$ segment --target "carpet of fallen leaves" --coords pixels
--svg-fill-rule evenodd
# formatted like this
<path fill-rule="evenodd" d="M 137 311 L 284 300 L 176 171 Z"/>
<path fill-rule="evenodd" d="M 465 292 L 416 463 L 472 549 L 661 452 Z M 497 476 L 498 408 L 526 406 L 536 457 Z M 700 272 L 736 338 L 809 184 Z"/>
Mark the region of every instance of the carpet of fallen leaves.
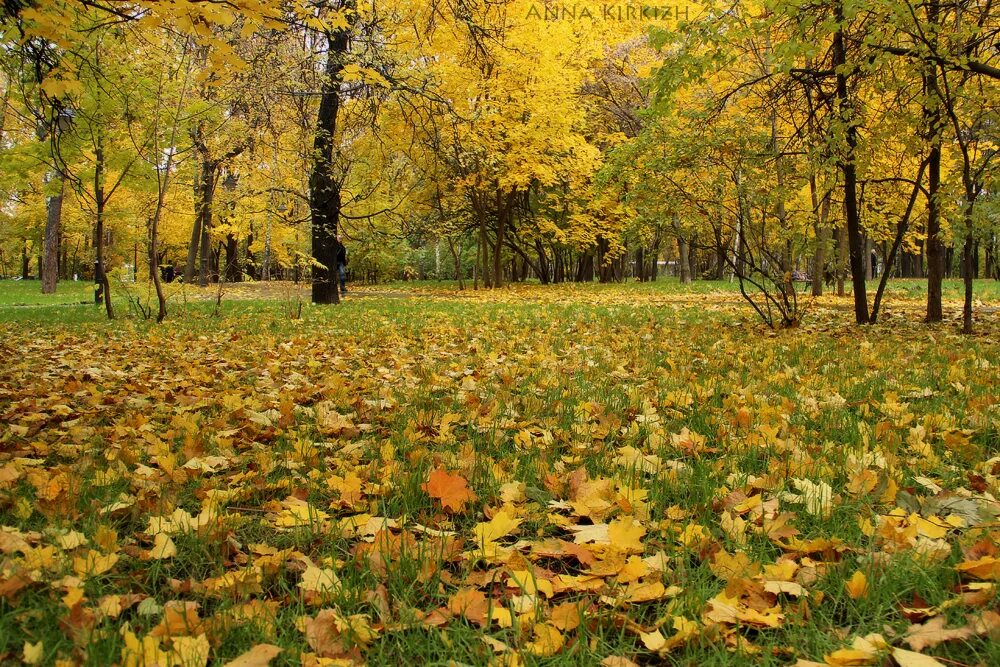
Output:
<path fill-rule="evenodd" d="M 39 664 L 202 665 L 519 664 L 678 664 L 989 665 L 999 664 L 1000 364 L 997 316 L 984 314 L 976 338 L 958 336 L 953 321 L 933 328 L 917 323 L 920 304 L 896 300 L 885 324 L 865 329 L 850 326 L 843 300 L 819 300 L 802 329 L 773 333 L 752 323 L 733 296 L 652 294 L 632 290 L 564 287 L 391 298 L 372 293 L 335 308 L 305 308 L 299 320 L 278 306 L 234 307 L 218 318 L 192 311 L 159 327 L 139 322 L 0 324 L 0 660 Z"/>

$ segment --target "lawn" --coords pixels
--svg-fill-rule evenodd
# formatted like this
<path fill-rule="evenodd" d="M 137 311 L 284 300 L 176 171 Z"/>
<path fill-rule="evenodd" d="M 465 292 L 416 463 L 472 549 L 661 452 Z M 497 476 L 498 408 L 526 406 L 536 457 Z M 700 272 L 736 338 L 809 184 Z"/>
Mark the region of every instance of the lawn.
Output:
<path fill-rule="evenodd" d="M 877 664 L 885 655 L 908 667 L 917 651 L 951 665 L 1000 665 L 998 601 L 1000 485 L 1000 290 L 983 280 L 976 336 L 957 334 L 959 284 L 946 285 L 948 322 L 921 325 L 922 293 L 917 282 L 893 282 L 885 318 L 877 327 L 854 327 L 848 300 L 827 296 L 812 301 L 800 328 L 776 333 L 758 325 L 728 284 L 700 284 L 691 290 L 663 281 L 644 285 L 517 287 L 490 292 L 455 291 L 453 284 L 401 284 L 353 289 L 340 307 L 297 306 L 303 291 L 292 286 L 228 286 L 217 306 L 217 291 L 171 286 L 171 318 L 159 326 L 135 316 L 143 289 L 115 293 L 120 318 L 108 323 L 94 306 L 66 305 L 93 295 L 66 289 L 64 301 L 33 300 L 24 283 L 0 285 L 0 662 L 221 665 L 251 650 L 275 664 L 629 665 L 668 662 L 687 665 Z"/>

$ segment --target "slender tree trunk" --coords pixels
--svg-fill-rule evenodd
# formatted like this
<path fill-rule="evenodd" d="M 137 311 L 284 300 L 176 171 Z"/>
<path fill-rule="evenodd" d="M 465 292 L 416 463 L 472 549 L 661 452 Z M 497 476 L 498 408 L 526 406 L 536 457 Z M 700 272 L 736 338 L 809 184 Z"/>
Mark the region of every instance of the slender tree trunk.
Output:
<path fill-rule="evenodd" d="M 821 296 L 823 292 L 826 263 L 826 250 L 830 232 L 827 222 L 831 199 L 829 191 L 824 197 L 821 204 L 818 200 L 816 188 L 815 177 L 810 176 L 810 188 L 813 206 L 815 213 L 815 245 L 812 268 L 811 292 L 813 296 Z"/>
<path fill-rule="evenodd" d="M 720 281 L 725 279 L 725 275 L 727 248 L 722 236 L 722 231 L 721 224 L 717 225 L 713 224 L 713 232 L 715 239 L 715 262 L 713 279 Z"/>
<path fill-rule="evenodd" d="M 458 282 L 458 290 L 464 290 L 464 283 L 461 270 L 460 249 L 456 249 L 453 238 L 449 236 L 448 241 L 449 248 L 454 262 L 454 274 L 455 278 Z"/>
<path fill-rule="evenodd" d="M 195 200 L 195 212 L 184 275 L 184 282 L 189 285 L 194 281 L 199 249 L 201 242 L 202 223 L 204 218 L 206 197 L 205 192 L 205 169 L 203 163 L 196 173 L 194 192 Z"/>
<path fill-rule="evenodd" d="M 674 213 L 671 217 L 671 223 L 677 237 L 679 260 L 678 258 L 679 270 L 679 277 L 681 284 L 690 284 L 692 279 L 689 252 L 690 249 L 688 239 L 684 237 L 681 231 L 678 214 Z"/>
<path fill-rule="evenodd" d="M 502 263 L 502 251 L 504 238 L 507 224 L 510 213 L 510 202 L 503 202 L 501 193 L 497 191 L 497 228 L 494 248 L 493 253 L 493 287 L 502 287 L 502 275 L 501 271 Z"/>
<path fill-rule="evenodd" d="M 928 210 L 926 252 L 927 260 L 927 299 L 926 322 L 938 322 L 943 319 L 942 296 L 942 288 L 945 266 L 945 248 L 941 239 L 940 214 L 939 206 L 940 202 L 941 150 L 940 140 L 934 140 L 931 145 L 928 169 L 928 193 L 929 197 Z"/>
<path fill-rule="evenodd" d="M 844 34 L 845 15 L 842 1 L 838 2 L 835 9 L 838 28 L 834 36 L 832 53 L 836 82 L 837 109 L 840 119 L 845 125 L 846 152 L 839 160 L 839 166 L 844 179 L 844 203 L 853 291 L 853 297 L 856 322 L 860 324 L 868 323 L 869 317 L 863 259 L 863 242 L 857 191 L 856 152 L 858 142 L 856 113 L 849 95 L 846 67 L 847 63 L 846 42 Z"/>
<path fill-rule="evenodd" d="M 29 244 L 29 240 L 24 238 L 22 246 L 21 269 L 21 276 L 22 280 L 28 280 L 30 277 L 30 255 L 28 250 Z"/>
<path fill-rule="evenodd" d="M 97 138 L 97 146 L 95 154 L 95 175 L 94 182 L 96 215 L 94 244 L 95 250 L 95 304 L 100 305 L 103 301 L 108 319 L 113 319 L 114 315 L 109 282 L 105 262 L 105 241 L 104 214 L 106 203 L 105 197 L 104 182 L 105 157 L 103 147 L 103 132 L 99 130 Z"/>
<path fill-rule="evenodd" d="M 848 262 L 848 251 L 845 228 L 841 225 L 836 230 L 836 235 L 837 257 L 835 274 L 837 295 L 839 297 L 844 297 L 846 293 L 845 291 L 846 273 Z"/>
<path fill-rule="evenodd" d="M 973 262 L 974 245 L 972 211 L 973 205 L 971 202 L 966 205 L 964 213 L 966 232 L 963 255 L 963 275 L 964 290 L 963 313 L 963 333 L 971 334 L 973 330 Z"/>
<path fill-rule="evenodd" d="M 942 143 L 940 97 L 938 93 L 937 64 L 930 63 L 925 66 L 924 81 L 924 104 L 923 115 L 927 130 L 930 147 L 928 166 L 928 188 L 927 257 L 927 301 L 926 322 L 938 322 L 943 319 L 942 300 L 942 285 L 945 269 L 945 249 L 941 237 L 940 214 L 940 194 Z M 928 22 L 934 32 L 930 33 L 932 47 L 936 45 L 937 28 L 939 16 L 939 0 L 930 0 L 925 6 Z"/>
<path fill-rule="evenodd" d="M 199 244 L 200 250 L 199 285 L 203 287 L 207 286 L 211 280 L 212 268 L 211 230 L 213 221 L 213 215 L 214 197 L 216 185 L 216 168 L 209 162 L 202 165 L 202 186 L 200 212 L 201 220 L 198 226 L 200 234 Z"/>

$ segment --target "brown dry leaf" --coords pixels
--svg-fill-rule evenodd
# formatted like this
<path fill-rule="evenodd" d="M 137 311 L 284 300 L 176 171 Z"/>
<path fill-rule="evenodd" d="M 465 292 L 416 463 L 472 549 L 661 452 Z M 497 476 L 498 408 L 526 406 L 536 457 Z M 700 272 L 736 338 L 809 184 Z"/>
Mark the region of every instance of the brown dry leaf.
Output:
<path fill-rule="evenodd" d="M 912 650 L 919 652 L 927 648 L 932 648 L 943 642 L 959 639 L 965 639 L 975 634 L 971 627 L 951 628 L 946 628 L 947 619 L 943 616 L 936 616 L 923 624 L 915 625 L 910 625 L 906 632 L 904 640 Z"/>
<path fill-rule="evenodd" d="M 449 600 L 448 611 L 457 616 L 462 616 L 468 620 L 482 627 L 495 623 L 501 627 L 511 627 L 513 620 L 510 611 L 500 605 L 497 601 L 488 599 L 484 593 L 476 589 L 464 588 L 456 592 Z"/>
<path fill-rule="evenodd" d="M 442 470 L 434 470 L 430 474 L 427 482 L 422 485 L 422 489 L 426 491 L 430 497 L 438 499 L 446 510 L 452 513 L 457 513 L 462 511 L 467 503 L 475 500 L 477 496 L 468 486 L 467 480 L 459 475 L 454 475 Z"/>
<path fill-rule="evenodd" d="M 345 652 L 345 644 L 339 622 L 339 615 L 334 609 L 323 609 L 313 618 L 306 618 L 304 624 L 304 631 L 307 643 L 321 658 L 335 658 L 342 657 Z"/>

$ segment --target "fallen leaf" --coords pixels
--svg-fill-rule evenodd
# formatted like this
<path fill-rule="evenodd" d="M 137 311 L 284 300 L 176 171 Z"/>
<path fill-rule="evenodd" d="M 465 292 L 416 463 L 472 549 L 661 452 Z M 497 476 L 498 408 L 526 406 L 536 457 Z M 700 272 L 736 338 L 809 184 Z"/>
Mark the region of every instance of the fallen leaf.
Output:
<path fill-rule="evenodd" d="M 274 658 L 282 652 L 283 648 L 270 644 L 258 644 L 231 661 L 227 662 L 223 667 L 267 667 Z"/>

